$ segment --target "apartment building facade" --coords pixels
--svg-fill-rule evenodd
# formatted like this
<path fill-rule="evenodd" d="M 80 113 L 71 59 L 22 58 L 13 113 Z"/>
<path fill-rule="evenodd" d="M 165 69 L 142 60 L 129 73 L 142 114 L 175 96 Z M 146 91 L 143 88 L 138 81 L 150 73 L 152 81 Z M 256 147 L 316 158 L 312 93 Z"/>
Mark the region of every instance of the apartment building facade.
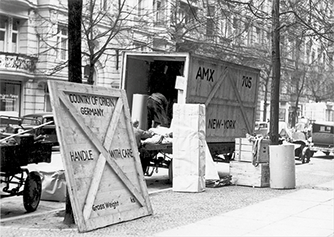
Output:
<path fill-rule="evenodd" d="M 47 86 L 47 80 L 61 80 L 68 81 L 68 75 L 67 67 L 68 59 L 68 23 L 67 0 L 13 0 L 13 1 L 0 1 L 0 111 L 0 115 L 20 116 L 31 113 L 51 111 L 51 107 L 49 93 Z M 100 76 L 95 84 L 103 86 L 108 86 L 119 87 L 119 66 L 115 67 L 119 60 L 119 55 L 117 58 L 109 56 L 106 64 L 101 64 L 100 61 L 104 62 L 106 57 L 101 57 L 101 60 L 95 64 L 96 69 L 95 74 Z M 87 61 L 84 57 L 82 62 L 83 82 L 86 82 L 85 69 Z"/>

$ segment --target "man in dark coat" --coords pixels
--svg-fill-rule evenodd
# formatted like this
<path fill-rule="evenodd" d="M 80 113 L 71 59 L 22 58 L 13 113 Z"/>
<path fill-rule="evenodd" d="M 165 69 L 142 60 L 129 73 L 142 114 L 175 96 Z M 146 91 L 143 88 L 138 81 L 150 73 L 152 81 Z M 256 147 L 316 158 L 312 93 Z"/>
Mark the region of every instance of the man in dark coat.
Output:
<path fill-rule="evenodd" d="M 168 127 L 169 125 L 169 120 L 167 114 L 167 108 L 168 102 L 166 98 L 163 94 L 159 93 L 153 93 L 148 99 L 147 105 L 148 111 L 148 128 L 155 127 L 159 125 L 161 126 Z"/>

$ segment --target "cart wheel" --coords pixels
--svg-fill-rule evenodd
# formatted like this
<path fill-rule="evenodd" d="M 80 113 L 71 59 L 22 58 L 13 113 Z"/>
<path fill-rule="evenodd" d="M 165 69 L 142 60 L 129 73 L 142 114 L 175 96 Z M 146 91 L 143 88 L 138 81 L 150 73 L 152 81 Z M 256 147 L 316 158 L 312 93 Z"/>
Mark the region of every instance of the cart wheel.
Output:
<path fill-rule="evenodd" d="M 27 212 L 32 212 L 36 210 L 39 204 L 41 196 L 42 185 L 41 184 L 41 179 L 38 173 L 39 172 L 29 172 L 27 179 L 26 177 L 23 193 L 23 203 L 25 208 Z"/>
<path fill-rule="evenodd" d="M 168 171 L 169 183 L 173 184 L 172 183 L 173 179 L 173 168 L 172 161 L 174 160 L 171 160 L 169 164 Z"/>

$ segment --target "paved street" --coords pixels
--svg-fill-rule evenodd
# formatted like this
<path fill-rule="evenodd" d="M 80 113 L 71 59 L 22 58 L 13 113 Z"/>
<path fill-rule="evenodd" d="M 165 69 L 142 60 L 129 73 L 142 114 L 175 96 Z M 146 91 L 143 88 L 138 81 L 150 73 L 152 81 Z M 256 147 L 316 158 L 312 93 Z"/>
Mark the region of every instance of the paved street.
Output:
<path fill-rule="evenodd" d="M 151 201 L 154 213 L 150 216 L 110 226 L 85 233 L 78 233 L 76 226 L 67 226 L 62 223 L 64 203 L 42 201 L 37 211 L 30 214 L 25 214 L 21 197 L 17 197 L 1 199 L 1 236 L 83 236 L 213 236 L 333 236 L 334 171 L 334 160 L 326 158 L 319 152 L 308 165 L 296 160 L 296 189 L 282 190 L 276 190 L 268 188 L 255 188 L 239 186 L 228 186 L 217 188 L 207 188 L 203 193 L 179 193 L 171 191 L 171 186 L 168 182 L 167 170 L 161 169 L 151 177 L 146 178 Z M 227 164 L 221 164 L 220 168 L 224 173 L 228 167 Z"/>

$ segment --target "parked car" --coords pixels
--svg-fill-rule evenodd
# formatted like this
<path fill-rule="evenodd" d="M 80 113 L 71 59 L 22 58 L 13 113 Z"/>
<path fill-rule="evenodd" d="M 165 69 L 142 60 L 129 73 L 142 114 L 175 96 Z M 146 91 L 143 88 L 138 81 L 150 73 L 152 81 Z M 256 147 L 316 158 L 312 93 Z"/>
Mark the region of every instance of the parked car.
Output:
<path fill-rule="evenodd" d="M 270 130 L 270 122 L 258 121 L 255 124 L 254 131 L 255 135 L 258 135 L 267 136 Z M 280 135 L 288 133 L 288 134 L 286 135 L 291 136 L 291 128 L 290 130 L 286 122 L 280 121 L 279 120 L 278 128 L 278 132 Z"/>
<path fill-rule="evenodd" d="M 314 152 L 320 151 L 326 154 L 327 157 L 331 154 L 329 153 L 334 153 L 334 122 L 330 122 L 326 121 L 325 122 L 317 121 L 312 124 L 312 130 L 311 134 L 312 140 L 312 145 L 311 150 Z"/>
<path fill-rule="evenodd" d="M 20 118 L 16 116 L 2 115 L 0 115 L 0 127 L 1 129 L 5 128 L 8 124 L 19 124 L 20 120 Z"/>
<path fill-rule="evenodd" d="M 29 114 L 22 116 L 18 124 L 10 124 L 10 125 L 6 127 L 5 132 L 8 133 L 18 133 L 22 131 L 23 130 L 30 130 L 26 132 L 34 135 L 35 139 L 42 138 L 44 139 L 44 141 L 50 142 L 55 146 L 59 145 L 57 137 L 56 130 L 54 122 L 53 113 L 51 112 L 40 112 L 42 113 L 37 113 Z M 49 122 L 53 122 L 52 123 L 39 127 L 39 126 Z"/>
<path fill-rule="evenodd" d="M 266 136 L 269 132 L 269 123 L 267 122 L 257 122 L 255 123 L 254 132 L 257 136 L 258 135 Z"/>

